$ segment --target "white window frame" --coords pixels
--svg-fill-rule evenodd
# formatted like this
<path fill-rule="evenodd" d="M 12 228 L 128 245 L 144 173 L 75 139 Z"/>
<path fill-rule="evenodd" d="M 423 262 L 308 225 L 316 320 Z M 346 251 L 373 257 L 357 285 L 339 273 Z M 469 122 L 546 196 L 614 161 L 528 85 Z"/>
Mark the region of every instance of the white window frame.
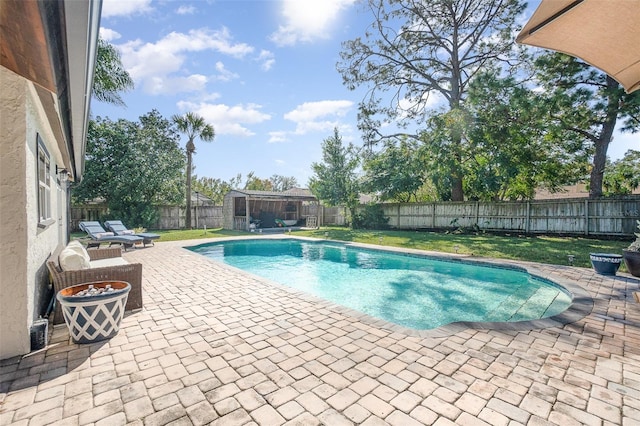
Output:
<path fill-rule="evenodd" d="M 51 164 L 50 155 L 39 133 L 37 136 L 37 172 L 38 194 L 38 226 L 47 226 L 52 222 L 51 211 Z"/>

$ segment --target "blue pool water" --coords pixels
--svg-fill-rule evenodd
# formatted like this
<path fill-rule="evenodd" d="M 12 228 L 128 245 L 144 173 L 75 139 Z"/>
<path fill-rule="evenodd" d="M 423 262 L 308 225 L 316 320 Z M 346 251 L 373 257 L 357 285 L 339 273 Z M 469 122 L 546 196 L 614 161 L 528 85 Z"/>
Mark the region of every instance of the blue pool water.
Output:
<path fill-rule="evenodd" d="M 190 249 L 212 259 L 375 317 L 413 329 L 424 330 L 459 321 L 515 321 L 539 319 L 555 315 L 565 310 L 571 303 L 571 296 L 560 287 L 546 280 L 538 279 L 523 271 L 504 268 L 482 266 L 461 261 L 449 261 L 426 257 L 397 254 L 386 251 L 364 249 L 333 242 L 310 242 L 292 239 L 278 240 L 239 240 L 205 244 Z"/>

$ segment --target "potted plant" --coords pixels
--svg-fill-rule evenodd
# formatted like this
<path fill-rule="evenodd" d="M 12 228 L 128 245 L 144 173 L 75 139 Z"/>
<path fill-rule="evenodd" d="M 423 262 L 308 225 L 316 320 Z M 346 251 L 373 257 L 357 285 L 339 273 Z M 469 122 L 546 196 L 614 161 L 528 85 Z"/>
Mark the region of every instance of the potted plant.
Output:
<path fill-rule="evenodd" d="M 635 233 L 636 239 L 631 243 L 627 249 L 623 251 L 623 256 L 626 267 L 630 274 L 637 277 L 640 277 L 640 232 Z M 637 226 L 638 230 L 640 231 L 640 220 L 637 220 Z"/>

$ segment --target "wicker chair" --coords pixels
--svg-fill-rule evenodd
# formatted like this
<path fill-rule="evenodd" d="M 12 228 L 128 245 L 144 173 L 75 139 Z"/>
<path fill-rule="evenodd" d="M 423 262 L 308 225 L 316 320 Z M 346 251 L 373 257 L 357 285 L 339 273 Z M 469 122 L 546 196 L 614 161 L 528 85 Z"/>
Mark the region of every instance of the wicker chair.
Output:
<path fill-rule="evenodd" d="M 77 284 L 99 281 L 112 280 L 116 280 L 128 282 L 131 286 L 126 305 L 125 311 L 133 311 L 142 309 L 143 305 L 142 298 L 142 264 L 138 263 L 78 270 L 70 271 L 64 271 L 59 267 L 58 257 L 60 249 L 51 255 L 46 263 L 53 281 L 55 294 L 62 289 Z M 88 249 L 87 252 L 92 260 L 104 259 L 116 257 L 120 257 L 123 250 L 119 247 Z M 54 324 L 60 324 L 65 322 L 60 305 L 56 303 L 54 318 Z"/>

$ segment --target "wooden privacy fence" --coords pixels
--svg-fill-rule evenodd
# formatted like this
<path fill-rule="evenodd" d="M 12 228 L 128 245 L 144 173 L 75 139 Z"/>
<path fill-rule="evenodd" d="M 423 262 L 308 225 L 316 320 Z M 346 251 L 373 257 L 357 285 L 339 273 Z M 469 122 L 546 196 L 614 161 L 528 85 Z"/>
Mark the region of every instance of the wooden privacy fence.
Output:
<path fill-rule="evenodd" d="M 312 204 L 303 204 L 301 211 L 301 217 L 316 217 L 319 226 L 344 226 L 346 222 L 345 217 L 345 207 L 340 206 L 332 207 L 327 207 L 314 203 Z"/>
<path fill-rule="evenodd" d="M 516 202 L 445 202 L 423 203 L 382 203 L 381 206 L 392 228 L 412 230 L 419 229 L 439 229 L 476 228 L 488 231 L 527 233 L 605 236 L 632 236 L 636 229 L 636 220 L 640 220 L 640 196 L 592 199 L 539 200 Z M 320 226 L 343 225 L 347 222 L 345 216 L 347 210 L 343 207 L 326 207 L 315 204 L 302 206 L 301 217 L 316 216 Z M 192 227 L 219 228 L 223 226 L 223 206 L 199 206 L 192 209 Z M 179 229 L 185 226 L 185 209 L 181 207 L 159 206 L 160 219 L 151 229 Z M 72 230 L 78 230 L 78 223 L 83 220 L 118 219 L 109 217 L 106 206 L 93 205 L 71 207 Z"/>
<path fill-rule="evenodd" d="M 515 232 L 539 234 L 558 234 L 608 236 L 628 236 L 633 234 L 636 229 L 636 220 L 640 219 L 640 195 L 616 198 L 548 200 L 541 200 L 517 202 L 448 202 L 409 204 L 381 204 L 385 216 L 389 217 L 389 226 L 398 229 L 434 229 L 477 228 L 488 231 Z"/>
<path fill-rule="evenodd" d="M 110 217 L 108 209 L 105 205 L 89 205 L 85 206 L 75 206 L 71 208 L 71 227 L 72 231 L 79 231 L 78 223 L 82 221 L 98 221 L 102 222 L 109 219 L 116 220 L 120 218 Z M 196 228 L 221 228 L 223 224 L 223 219 L 222 206 L 194 206 L 192 209 L 192 227 Z M 180 229 L 185 227 L 185 216 L 186 210 L 184 207 L 172 206 L 158 206 L 159 220 L 148 228 L 155 229 Z M 133 227 L 133 225 L 124 223 L 128 226 Z"/>
<path fill-rule="evenodd" d="M 191 221 L 192 228 L 221 228 L 223 225 L 223 210 L 222 206 L 199 206 L 197 208 L 192 206 Z M 158 208 L 160 215 L 157 224 L 153 229 L 180 229 L 185 227 L 185 222 L 186 208 L 174 206 L 163 206 Z"/>

